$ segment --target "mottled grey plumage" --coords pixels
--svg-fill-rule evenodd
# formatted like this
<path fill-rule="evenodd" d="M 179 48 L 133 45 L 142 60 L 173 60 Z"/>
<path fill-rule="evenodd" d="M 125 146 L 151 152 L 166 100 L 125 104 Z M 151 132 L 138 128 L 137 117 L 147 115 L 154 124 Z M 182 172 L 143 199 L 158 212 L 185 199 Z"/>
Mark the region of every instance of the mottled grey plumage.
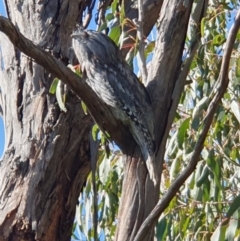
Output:
<path fill-rule="evenodd" d="M 134 138 L 140 147 L 144 158 L 147 162 L 148 169 L 153 169 L 154 161 L 153 162 L 155 149 L 153 137 L 153 131 L 154 127 L 153 122 L 153 114 L 151 106 L 151 101 L 149 95 L 144 86 L 140 82 L 129 66 L 123 58 L 118 48 L 110 38 L 102 33 L 94 31 L 89 31 L 79 28 L 72 34 L 72 46 L 81 66 L 82 71 L 86 73 L 87 78 L 87 82 L 101 100 L 103 100 L 111 109 L 115 117 L 123 122 L 127 126 L 128 126 Z M 150 176 L 155 177 L 153 170 L 149 170 Z"/>

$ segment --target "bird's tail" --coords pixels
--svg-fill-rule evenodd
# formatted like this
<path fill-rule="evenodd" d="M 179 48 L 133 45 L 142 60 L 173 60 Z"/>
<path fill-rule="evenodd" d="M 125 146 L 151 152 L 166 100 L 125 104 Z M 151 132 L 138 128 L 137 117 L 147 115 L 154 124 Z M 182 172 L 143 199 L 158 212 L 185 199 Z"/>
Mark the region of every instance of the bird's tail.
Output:
<path fill-rule="evenodd" d="M 158 181 L 159 176 L 157 174 L 157 169 L 156 165 L 155 158 L 156 157 L 152 156 L 149 155 L 146 161 L 146 164 L 148 171 L 150 179 L 151 180 L 152 180 L 154 185 L 156 185 Z"/>

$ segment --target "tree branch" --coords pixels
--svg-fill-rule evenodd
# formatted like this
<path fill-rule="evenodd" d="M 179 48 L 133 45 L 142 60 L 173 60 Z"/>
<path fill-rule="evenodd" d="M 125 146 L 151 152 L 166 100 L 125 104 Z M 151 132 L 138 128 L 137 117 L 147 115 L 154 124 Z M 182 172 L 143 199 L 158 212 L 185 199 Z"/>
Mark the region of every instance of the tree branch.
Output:
<path fill-rule="evenodd" d="M 200 26 L 202 18 L 205 16 L 206 11 L 208 4 L 208 0 L 203 0 L 205 1 L 199 1 L 196 5 L 194 9 L 191 17 L 193 21 L 193 27 L 191 36 L 192 36 L 191 42 L 191 46 L 189 48 L 189 55 L 187 59 L 182 64 L 182 69 L 177 79 L 172 95 L 172 101 L 170 109 L 168 115 L 167 124 L 165 128 L 165 132 L 163 137 L 161 141 L 160 148 L 156 159 L 160 161 L 157 163 L 163 163 L 164 161 L 164 157 L 166 142 L 169 135 L 169 131 L 172 125 L 174 119 L 176 115 L 176 111 L 183 91 L 184 91 L 184 85 L 186 84 L 186 80 L 191 64 L 199 45 L 200 37 Z M 162 170 L 161 168 L 160 172 L 160 174 Z"/>
<path fill-rule="evenodd" d="M 164 0 L 142 0 L 144 16 L 143 23 L 143 35 L 146 36 L 150 33 L 159 16 L 159 15 L 163 1 Z M 127 25 L 123 25 L 123 31 L 124 33 L 128 33 L 128 38 L 125 39 L 123 44 L 123 48 L 121 50 L 123 56 L 126 56 L 129 51 L 130 51 L 136 37 L 137 32 L 136 29 L 132 29 L 132 27 Z M 138 0 L 131 1 L 127 0 L 124 0 L 124 2 L 126 17 L 132 20 L 134 19 L 138 19 L 138 10 L 136 7 Z"/>
<path fill-rule="evenodd" d="M 143 31 L 143 21 L 144 17 L 143 6 L 142 0 L 138 0 L 138 15 L 137 27 L 137 31 L 139 46 L 139 64 L 140 70 L 142 77 L 142 82 L 146 84 L 147 78 L 147 71 L 145 58 L 144 51 L 145 47 Z"/>
<path fill-rule="evenodd" d="M 89 134 L 90 143 L 91 159 L 91 165 L 92 179 L 93 195 L 92 199 L 93 207 L 93 212 L 92 216 L 93 224 L 93 233 L 94 241 L 97 241 L 98 239 L 97 229 L 98 225 L 98 201 L 97 192 L 96 173 L 98 156 L 98 152 L 100 141 L 98 140 L 94 140 L 92 135 L 92 131 L 90 131 Z"/>
<path fill-rule="evenodd" d="M 59 78 L 62 81 L 69 86 L 71 90 L 75 92 L 75 94 L 83 100 L 87 106 L 90 113 L 94 113 L 94 118 L 102 130 L 103 131 L 107 131 L 110 135 L 111 139 L 115 141 L 119 146 L 123 152 L 129 150 L 131 146 L 136 145 L 130 133 L 126 127 L 119 121 L 114 118 L 114 116 L 107 106 L 101 101 L 87 84 L 84 80 L 77 75 L 68 68 L 61 62 L 54 58 L 48 53 L 37 46 L 31 41 L 24 37 L 6 17 L 0 16 L 0 31 L 6 34 L 15 47 L 28 56 L 32 58 L 39 64 L 45 68 L 48 71 Z"/>
<path fill-rule="evenodd" d="M 176 194 L 179 189 L 186 180 L 192 173 L 194 171 L 199 160 L 200 154 L 203 148 L 204 142 L 213 119 L 216 110 L 227 88 L 229 82 L 228 75 L 229 64 L 232 50 L 238 31 L 240 27 L 240 10 L 236 17 L 235 22 L 231 28 L 229 34 L 226 44 L 226 46 L 223 57 L 221 68 L 218 79 L 219 87 L 215 95 L 210 104 L 203 124 L 203 128 L 195 147 L 189 163 L 185 170 L 177 177 L 167 192 L 158 203 L 147 218 L 143 223 L 139 231 L 134 240 L 135 241 L 140 241 L 145 236 L 148 231 L 157 220 L 162 213 L 169 204 Z"/>
<path fill-rule="evenodd" d="M 112 0 L 108 0 L 106 1 L 100 1 L 98 2 L 97 13 L 96 18 L 97 30 L 99 30 L 99 29 L 104 22 L 106 22 L 105 17 L 106 9 L 107 11 L 108 6 L 110 6 L 112 2 Z"/>

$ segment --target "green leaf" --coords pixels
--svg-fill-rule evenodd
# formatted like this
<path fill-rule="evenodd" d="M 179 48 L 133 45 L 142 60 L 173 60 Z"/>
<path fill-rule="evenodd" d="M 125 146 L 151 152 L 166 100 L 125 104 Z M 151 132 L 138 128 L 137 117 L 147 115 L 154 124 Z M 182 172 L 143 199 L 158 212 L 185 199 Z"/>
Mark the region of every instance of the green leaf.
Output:
<path fill-rule="evenodd" d="M 237 156 L 238 149 L 235 147 L 233 147 L 230 153 L 230 157 L 232 160 L 236 160 Z"/>
<path fill-rule="evenodd" d="M 196 186 L 198 185 L 195 185 L 192 191 L 192 197 L 196 200 L 201 200 L 202 198 L 202 189 L 198 187 Z M 202 173 L 203 168 L 205 165 L 205 163 L 204 162 L 200 162 L 197 166 L 196 168 L 195 177 L 195 184 L 200 177 Z"/>
<path fill-rule="evenodd" d="M 211 237 L 211 241 L 225 241 L 225 235 L 227 226 L 218 226 L 217 229 L 216 229 Z"/>
<path fill-rule="evenodd" d="M 201 36 L 204 36 L 204 31 L 206 19 L 204 18 L 202 18 L 201 23 Z"/>
<path fill-rule="evenodd" d="M 234 115 L 240 124 L 240 108 L 239 101 L 235 99 L 233 99 L 231 103 L 231 110 Z"/>
<path fill-rule="evenodd" d="M 67 112 L 67 110 L 65 106 L 64 99 L 61 92 L 61 85 L 62 85 L 61 81 L 58 81 L 57 87 L 56 90 L 56 98 L 59 106 L 62 111 Z"/>
<path fill-rule="evenodd" d="M 108 21 L 112 21 L 110 20 L 114 19 L 114 14 L 112 13 L 108 13 L 105 17 L 105 19 Z"/>
<path fill-rule="evenodd" d="M 236 196 L 231 205 L 230 206 L 230 207 L 226 215 L 226 217 L 231 217 L 240 207 L 240 195 Z"/>
<path fill-rule="evenodd" d="M 100 223 L 100 226 L 105 227 L 103 226 L 105 222 L 105 221 L 103 217 L 105 204 L 105 194 L 102 198 L 102 199 L 98 207 L 98 210 L 101 210 L 100 214 L 98 215 L 98 219 Z"/>
<path fill-rule="evenodd" d="M 209 167 L 210 168 L 212 173 L 214 176 L 214 180 L 216 184 L 219 189 L 223 190 L 223 188 L 219 180 L 221 180 L 221 160 L 218 159 L 220 158 L 216 158 L 214 152 L 214 151 L 212 148 L 209 152 L 207 160 L 207 163 Z"/>
<path fill-rule="evenodd" d="M 118 0 L 114 0 L 111 5 L 112 11 L 112 13 L 116 13 L 115 12 L 117 8 Z"/>
<path fill-rule="evenodd" d="M 189 129 L 189 124 L 190 118 L 188 118 L 184 120 L 178 130 L 177 139 L 178 141 L 178 145 L 181 150 L 183 147 L 183 145 L 185 138 L 188 127 Z"/>
<path fill-rule="evenodd" d="M 156 236 L 158 240 L 164 240 L 165 236 L 166 238 L 167 226 L 167 221 L 166 216 L 165 216 L 161 218 L 156 227 Z"/>
<path fill-rule="evenodd" d="M 125 1 L 122 1 L 120 15 L 120 23 L 122 24 L 125 19 L 126 19 L 125 10 L 125 4 L 124 6 Z"/>
<path fill-rule="evenodd" d="M 86 202 L 85 208 L 86 212 L 85 217 L 85 221 L 87 225 L 84 225 L 83 227 L 84 233 L 87 235 L 85 236 L 89 235 L 88 230 L 89 232 L 88 224 L 90 223 L 91 217 L 91 204 L 88 200 L 88 202 Z M 90 240 L 89 238 L 88 240 Z"/>
<path fill-rule="evenodd" d="M 223 44 L 225 41 L 225 37 L 222 35 L 217 35 L 215 36 L 214 37 L 212 43 L 215 45 L 219 46 Z"/>
<path fill-rule="evenodd" d="M 238 226 L 239 214 L 237 210 L 236 212 L 234 212 L 231 219 L 230 220 L 228 227 L 226 231 L 226 240 L 230 241 L 233 240 L 234 240 Z"/>
<path fill-rule="evenodd" d="M 79 225 L 81 225 L 81 221 L 80 216 L 81 218 L 81 214 L 80 205 L 82 204 L 80 204 L 76 206 L 76 213 L 75 217 L 76 221 L 74 224 Z"/>
<path fill-rule="evenodd" d="M 97 124 L 93 124 L 95 125 L 92 127 L 92 136 L 94 141 L 96 141 L 98 137 L 99 129 L 98 125 Z"/>
<path fill-rule="evenodd" d="M 59 80 L 58 78 L 54 78 L 54 79 L 50 87 L 49 92 L 49 93 L 54 94 L 55 94 L 56 90 Z"/>
<path fill-rule="evenodd" d="M 88 179 L 90 178 L 88 178 L 85 189 L 85 193 L 87 198 L 91 195 L 90 194 L 92 188 L 91 184 L 92 184 L 90 180 Z"/>
<path fill-rule="evenodd" d="M 195 184 L 195 176 L 193 172 L 188 178 L 186 181 L 187 186 L 189 189 L 193 189 Z"/>
<path fill-rule="evenodd" d="M 201 112 L 205 109 L 206 109 L 207 106 L 209 101 L 209 97 L 206 96 L 204 97 L 198 102 L 193 111 L 193 119 L 197 117 L 203 113 Z"/>
<path fill-rule="evenodd" d="M 102 185 L 105 185 L 108 179 L 108 177 L 110 170 L 110 158 L 107 158 L 105 154 L 105 157 L 99 167 L 99 177 L 100 181 L 104 184 Z"/>
<path fill-rule="evenodd" d="M 150 44 L 149 42 L 145 49 L 145 57 L 146 59 L 148 55 L 152 53 L 155 47 L 155 41 L 151 41 Z"/>
<path fill-rule="evenodd" d="M 208 177 L 209 173 L 209 168 L 207 164 L 206 163 L 201 173 L 201 175 L 197 181 L 196 182 L 197 187 L 198 187 L 202 186 L 204 182 L 205 182 Z"/>
<path fill-rule="evenodd" d="M 119 181 L 118 183 L 119 177 L 116 171 L 113 171 L 112 174 L 111 182 L 112 182 L 111 186 L 112 192 L 116 195 L 118 195 L 119 187 Z"/>
<path fill-rule="evenodd" d="M 82 77 L 82 74 L 81 69 L 75 69 L 75 73 L 80 77 Z"/>
<path fill-rule="evenodd" d="M 77 222 L 74 222 L 72 229 L 72 238 L 77 239 L 77 237 L 74 232 L 77 226 Z"/>
<path fill-rule="evenodd" d="M 109 36 L 116 44 L 117 46 L 118 44 L 118 42 L 120 37 L 121 31 L 120 26 L 116 25 L 118 26 L 114 26 L 110 31 Z"/>
<path fill-rule="evenodd" d="M 225 111 L 221 111 L 218 116 L 217 119 L 219 121 L 223 122 L 226 116 Z"/>
<path fill-rule="evenodd" d="M 81 100 L 81 105 L 83 110 L 86 115 L 87 113 L 87 108 L 86 104 L 82 101 Z"/>
<path fill-rule="evenodd" d="M 236 69 L 235 67 L 236 71 L 236 77 L 238 77 L 239 79 L 240 75 L 240 58 L 237 58 L 236 63 Z"/>
<path fill-rule="evenodd" d="M 107 27 L 107 23 L 105 22 L 99 27 L 98 31 L 100 32 L 106 29 Z"/>
<path fill-rule="evenodd" d="M 180 170 L 181 166 L 181 159 L 178 157 L 177 159 L 176 157 L 171 165 L 170 172 L 170 180 L 174 180 L 175 178 L 178 174 Z"/>
<path fill-rule="evenodd" d="M 193 130 L 197 131 L 199 129 L 200 123 L 201 123 L 200 118 L 196 117 L 192 120 L 191 126 L 193 129 Z"/>

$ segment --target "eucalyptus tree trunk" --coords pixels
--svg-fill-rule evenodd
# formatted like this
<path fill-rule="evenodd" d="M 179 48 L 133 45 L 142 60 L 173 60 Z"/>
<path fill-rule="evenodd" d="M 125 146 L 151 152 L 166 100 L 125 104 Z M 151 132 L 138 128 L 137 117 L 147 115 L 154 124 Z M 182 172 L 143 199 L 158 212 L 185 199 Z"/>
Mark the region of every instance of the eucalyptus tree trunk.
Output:
<path fill-rule="evenodd" d="M 60 111 L 55 96 L 49 93 L 49 88 L 54 77 L 32 59 L 22 53 L 12 45 L 8 39 L 1 33 L 0 37 L 3 60 L 2 68 L 0 72 L 1 98 L 1 103 L 6 131 L 6 143 L 5 152 L 0 169 L 0 240 L 70 240 L 76 205 L 80 191 L 90 170 L 90 157 L 89 134 L 93 121 L 91 117 L 84 114 L 81 108 L 80 100 L 72 92 L 68 90 L 66 103 L 67 113 Z M 66 1 L 28 1 L 6 1 L 7 13 L 9 18 L 27 38 L 31 39 L 36 44 L 49 51 L 56 57 L 67 63 L 68 61 L 71 31 L 81 16 L 84 8 L 82 1 L 71 1 L 71 5 Z"/>

